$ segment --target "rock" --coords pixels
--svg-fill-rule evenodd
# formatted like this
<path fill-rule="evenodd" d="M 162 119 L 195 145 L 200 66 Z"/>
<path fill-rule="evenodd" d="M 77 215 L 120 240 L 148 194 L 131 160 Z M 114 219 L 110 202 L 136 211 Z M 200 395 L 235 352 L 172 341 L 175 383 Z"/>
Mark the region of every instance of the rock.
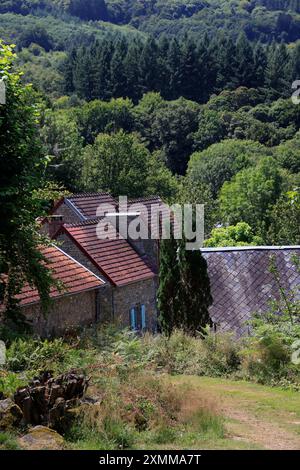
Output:
<path fill-rule="evenodd" d="M 42 426 L 38 426 L 31 428 L 28 433 L 19 439 L 19 444 L 22 449 L 27 450 L 64 450 L 64 440 L 62 436 L 55 431 L 46 427 Z"/>
<path fill-rule="evenodd" d="M 10 398 L 3 400 L 0 401 L 0 428 L 1 430 L 5 430 L 13 427 L 18 425 L 21 421 L 23 416 L 23 414 L 19 406 L 15 404 Z"/>

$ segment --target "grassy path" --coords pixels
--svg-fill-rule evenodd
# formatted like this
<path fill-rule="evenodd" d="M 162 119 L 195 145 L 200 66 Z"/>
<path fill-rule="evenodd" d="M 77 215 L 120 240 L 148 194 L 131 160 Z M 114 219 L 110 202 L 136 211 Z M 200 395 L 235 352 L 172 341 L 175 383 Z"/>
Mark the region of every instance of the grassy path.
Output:
<path fill-rule="evenodd" d="M 226 434 L 222 439 L 212 436 L 201 439 L 201 435 L 196 436 L 188 442 L 177 442 L 178 448 L 182 448 L 187 444 L 191 448 L 214 449 L 286 449 L 291 450 L 300 448 L 300 393 L 248 383 L 209 378 L 180 376 L 171 378 L 172 382 L 186 387 L 186 401 L 185 411 L 192 416 L 193 411 L 197 415 L 197 410 L 203 403 L 212 408 L 217 414 L 224 416 Z"/>

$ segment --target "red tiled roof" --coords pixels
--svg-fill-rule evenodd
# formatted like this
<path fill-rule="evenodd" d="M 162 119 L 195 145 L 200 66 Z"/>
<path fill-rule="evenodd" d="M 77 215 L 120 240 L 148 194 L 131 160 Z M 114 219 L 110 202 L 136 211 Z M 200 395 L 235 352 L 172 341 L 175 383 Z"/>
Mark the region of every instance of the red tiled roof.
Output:
<path fill-rule="evenodd" d="M 114 285 L 120 286 L 151 278 L 155 276 L 154 272 L 150 268 L 142 257 L 130 246 L 128 242 L 119 235 L 117 239 L 110 240 L 106 239 L 98 239 L 96 231 L 99 220 L 92 221 L 76 225 L 65 225 L 63 228 L 65 231 L 73 240 L 77 245 L 94 264 Z M 114 233 L 115 229 L 111 224 L 108 224 L 109 232 Z"/>
<path fill-rule="evenodd" d="M 56 298 L 68 294 L 76 294 L 85 291 L 98 288 L 104 285 L 104 281 L 85 268 L 55 246 L 47 247 L 41 249 L 42 253 L 48 261 L 47 267 L 52 270 L 54 279 L 61 281 L 63 285 L 63 289 L 61 292 L 55 288 L 52 289 L 50 294 L 51 298 Z M 21 306 L 39 302 L 40 298 L 37 290 L 26 283 L 21 292 L 17 297 Z"/>
<path fill-rule="evenodd" d="M 108 193 L 82 193 L 84 194 L 73 195 L 66 198 L 82 215 L 84 219 L 95 219 L 97 216 L 97 210 L 101 205 L 103 212 L 111 211 L 111 207 L 116 207 L 117 203 L 113 197 Z"/>

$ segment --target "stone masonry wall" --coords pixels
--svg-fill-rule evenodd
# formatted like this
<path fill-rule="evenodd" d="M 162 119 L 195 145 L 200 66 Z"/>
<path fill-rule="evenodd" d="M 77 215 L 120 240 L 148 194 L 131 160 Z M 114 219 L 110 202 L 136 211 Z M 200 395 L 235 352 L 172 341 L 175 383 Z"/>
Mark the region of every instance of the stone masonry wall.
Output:
<path fill-rule="evenodd" d="M 139 304 L 144 304 L 146 307 L 146 315 L 148 319 L 148 323 L 147 327 L 151 330 L 156 329 L 157 323 L 156 295 L 157 285 L 157 279 L 148 279 L 120 287 L 113 287 L 108 280 L 95 266 L 66 234 L 62 234 L 57 237 L 59 245 L 63 250 L 106 282 L 106 286 L 100 290 L 100 313 L 99 322 L 106 322 L 113 321 L 125 327 L 129 326 L 130 318 L 129 313 L 131 308 Z"/>
<path fill-rule="evenodd" d="M 97 318 L 96 301 L 97 294 L 102 288 L 84 292 L 74 295 L 67 295 L 63 297 L 55 299 L 53 301 L 48 312 L 44 315 L 41 310 L 40 304 L 35 304 L 22 307 L 22 312 L 30 322 L 31 320 L 34 332 L 44 337 L 63 334 L 68 330 L 81 326 L 94 324 Z"/>
<path fill-rule="evenodd" d="M 156 279 L 149 279 L 146 280 L 120 287 L 114 289 L 113 293 L 114 301 L 114 319 L 116 323 L 124 327 L 130 325 L 130 309 L 138 305 L 145 305 L 146 309 L 146 326 L 148 330 L 155 331 L 157 327 L 157 318 L 156 295 Z"/>
<path fill-rule="evenodd" d="M 81 223 L 82 221 L 76 214 L 76 213 L 71 210 L 65 203 L 63 203 L 55 210 L 54 215 L 64 216 L 63 217 L 63 222 L 66 224 L 70 224 Z"/>

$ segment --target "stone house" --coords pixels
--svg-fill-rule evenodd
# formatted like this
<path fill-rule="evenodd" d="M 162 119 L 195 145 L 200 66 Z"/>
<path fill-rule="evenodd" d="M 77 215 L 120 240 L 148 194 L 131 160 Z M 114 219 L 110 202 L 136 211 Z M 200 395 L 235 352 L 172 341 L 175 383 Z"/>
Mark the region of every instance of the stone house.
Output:
<path fill-rule="evenodd" d="M 54 245 L 49 247 L 45 247 L 41 249 L 42 253 L 47 260 L 49 269 L 52 271 L 54 279 L 59 280 L 62 285 L 62 289 L 52 288 L 50 293 L 51 301 L 50 307 L 47 312 L 43 312 L 41 308 L 40 298 L 37 290 L 28 284 L 24 286 L 21 293 L 16 296 L 20 303 L 21 311 L 33 327 L 33 331 L 43 337 L 58 335 L 65 333 L 69 329 L 73 329 L 81 325 L 91 325 L 99 320 L 100 306 L 100 296 L 101 292 L 105 287 L 105 281 L 99 276 L 89 270 L 77 261 Z"/>
<path fill-rule="evenodd" d="M 104 322 L 112 321 L 124 327 L 129 326 L 133 329 L 155 331 L 157 327 L 157 309 L 156 302 L 158 259 L 158 240 L 133 240 L 129 238 L 125 239 L 119 232 L 118 224 L 108 223 L 108 230 L 117 234 L 116 239 L 100 239 L 97 235 L 97 226 L 105 214 L 119 211 L 118 203 L 108 193 L 95 193 L 91 194 L 83 194 L 64 198 L 55 205 L 50 217 L 44 220 L 42 230 L 58 241 L 62 249 L 106 282 L 100 294 L 100 306 L 99 321 Z M 140 204 L 160 203 L 159 198 L 148 198 L 132 201 L 136 208 Z M 98 213 L 101 206 L 102 218 Z M 137 213 L 133 213 L 129 216 L 134 217 Z M 144 218 L 145 224 L 150 222 Z"/>
<path fill-rule="evenodd" d="M 50 216 L 43 221 L 42 230 L 58 241 L 64 251 L 105 282 L 99 294 L 98 320 L 102 322 L 113 321 L 123 326 L 130 326 L 136 330 L 147 329 L 155 331 L 157 326 L 157 311 L 156 300 L 158 281 L 158 272 L 159 240 L 125 237 L 121 237 L 119 223 L 122 213 L 118 202 L 108 193 L 88 193 L 63 198 L 55 205 Z M 236 332 L 238 335 L 247 334 L 249 330 L 248 321 L 254 313 L 264 313 L 269 307 L 270 301 L 278 297 L 278 286 L 269 269 L 270 259 L 274 257 L 285 289 L 291 292 L 300 285 L 300 275 L 291 260 L 294 254 L 300 256 L 300 247 L 238 247 L 234 248 L 203 248 L 202 253 L 207 262 L 214 302 L 210 310 L 210 315 L 216 329 Z M 128 213 L 130 221 L 140 214 L 146 227 L 152 231 L 151 207 L 157 206 L 161 212 L 160 222 L 169 216 L 166 207 L 158 197 L 150 197 L 127 201 L 130 206 Z M 115 231 L 119 236 L 115 239 L 98 239 L 97 234 L 97 226 L 104 216 L 117 211 L 119 217 L 107 224 L 108 232 Z"/>

